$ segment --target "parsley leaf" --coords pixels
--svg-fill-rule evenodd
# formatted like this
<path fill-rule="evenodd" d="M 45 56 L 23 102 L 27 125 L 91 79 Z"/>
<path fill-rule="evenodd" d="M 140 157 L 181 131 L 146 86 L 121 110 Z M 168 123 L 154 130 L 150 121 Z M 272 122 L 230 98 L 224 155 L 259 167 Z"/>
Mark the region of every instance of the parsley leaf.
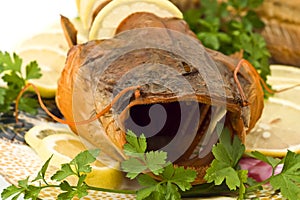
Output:
<path fill-rule="evenodd" d="M 271 177 L 264 181 L 264 183 L 270 183 L 275 190 L 280 190 L 281 194 L 286 198 L 291 200 L 300 198 L 300 154 L 297 154 L 291 151 L 288 151 L 286 156 L 281 160 L 277 158 L 273 158 L 268 156 L 266 156 L 259 152 L 255 151 L 247 154 L 252 157 L 263 161 L 267 163 L 272 166 L 273 170 L 273 174 Z M 283 164 L 283 168 L 280 174 L 274 175 L 275 168 L 280 164 Z M 251 187 L 247 189 L 251 189 L 254 187 Z"/>
<path fill-rule="evenodd" d="M 12 196 L 13 196 L 13 200 L 15 200 L 22 194 L 24 194 L 24 199 L 31 199 L 35 200 L 38 199 L 38 195 L 42 189 L 38 186 L 29 185 L 29 177 L 26 178 L 26 179 L 18 181 L 18 185 L 12 185 L 5 189 L 3 191 L 1 194 L 1 198 L 5 200 Z"/>
<path fill-rule="evenodd" d="M 131 131 L 128 131 L 126 138 L 127 143 L 124 146 L 124 151 L 128 158 L 128 159 L 122 162 L 121 165 L 123 171 L 127 172 L 126 176 L 132 179 L 137 178 L 138 181 L 143 188 L 137 191 L 137 200 L 148 199 L 155 199 L 178 200 L 182 198 L 180 192 L 188 190 L 192 187 L 191 183 L 194 181 L 197 175 L 196 171 L 182 167 L 175 167 L 172 163 L 167 161 L 167 153 L 162 151 L 154 151 L 146 152 L 147 145 L 145 136 L 142 133 L 140 137 L 138 137 Z M 155 180 L 150 174 L 156 175 L 161 181 Z"/>
<path fill-rule="evenodd" d="M 45 175 L 48 168 L 51 160 L 53 156 L 53 154 L 44 164 L 41 169 L 38 173 L 36 177 L 33 181 L 34 183 L 34 181 L 43 180 L 45 184 L 49 185 L 48 184 L 47 181 L 45 179 Z"/>
<path fill-rule="evenodd" d="M 3 71 L 10 70 L 15 71 L 21 73 L 21 71 L 22 59 L 15 53 L 13 53 L 12 58 L 8 52 L 4 52 L 4 53 L 0 51 L 0 70 Z"/>
<path fill-rule="evenodd" d="M 6 90 L 5 89 L 0 87 L 0 105 L 5 103 L 5 98 Z"/>
<path fill-rule="evenodd" d="M 68 177 L 72 175 L 76 175 L 76 174 L 72 169 L 70 164 L 68 163 L 64 164 L 62 164 L 61 169 L 56 172 L 51 178 L 52 180 L 61 181 Z"/>
<path fill-rule="evenodd" d="M 191 9 L 184 12 L 184 19 L 189 25 L 191 29 L 197 36 L 204 46 L 221 52 L 228 55 L 243 51 L 243 57 L 249 61 L 255 67 L 262 78 L 265 82 L 267 80 L 267 76 L 270 75 L 270 67 L 269 62 L 270 54 L 267 48 L 266 43 L 262 35 L 260 35 L 258 31 L 264 27 L 264 24 L 257 14 L 255 10 L 258 7 L 263 3 L 263 0 L 252 0 L 242 1 L 230 0 L 221 2 L 217 0 L 201 0 L 201 5 L 199 9 Z M 265 97 L 270 95 L 266 90 L 265 92 Z"/>
<path fill-rule="evenodd" d="M 4 86 L 0 86 L 0 112 L 11 112 L 11 104 L 16 100 L 17 96 L 22 89 L 25 85 L 28 80 L 40 78 L 42 75 L 40 69 L 35 61 L 31 62 L 25 66 L 25 76 L 22 72 L 22 60 L 15 52 L 11 55 L 7 52 L 0 52 L 0 77 L 6 85 Z M 38 105 L 36 100 L 29 99 L 25 96 L 21 98 L 19 109 L 35 115 L 37 106 Z"/>
<path fill-rule="evenodd" d="M 213 183 L 216 185 L 221 185 L 225 180 L 225 182 L 229 189 L 234 191 L 239 189 L 239 199 L 243 199 L 246 189 L 245 185 L 248 179 L 248 171 L 244 170 L 240 170 L 238 163 L 242 157 L 245 151 L 245 146 L 241 142 L 238 136 L 234 136 L 232 141 L 231 135 L 228 129 L 221 130 L 216 129 L 222 132 L 219 139 L 219 143 L 213 147 L 212 152 L 215 158 L 211 164 L 211 165 L 207 170 L 204 179 L 206 179 L 208 183 Z"/>
<path fill-rule="evenodd" d="M 24 97 L 20 99 L 19 105 L 19 109 L 31 114 L 35 114 L 36 112 L 37 107 L 38 109 L 38 103 L 37 99 L 32 98 L 28 97 Z"/>
<path fill-rule="evenodd" d="M 139 137 L 136 136 L 132 131 L 128 131 L 126 136 L 126 140 L 127 142 L 124 146 L 124 151 L 127 156 L 130 158 L 124 161 L 123 161 L 121 165 L 122 169 L 126 172 L 128 172 L 126 176 L 129 178 L 133 179 L 137 177 L 140 173 L 146 172 L 146 170 L 149 170 L 156 175 L 158 175 L 163 172 L 163 168 L 166 163 L 167 156 L 166 152 L 159 151 L 155 151 L 145 152 L 147 147 L 146 140 L 145 136 L 143 134 Z"/>
<path fill-rule="evenodd" d="M 167 180 L 167 181 L 176 185 L 182 190 L 180 191 L 185 191 L 191 189 L 192 185 L 191 184 L 195 179 L 197 175 L 196 171 L 190 169 L 186 169 L 183 167 L 177 167 L 175 168 L 171 163 L 165 167 L 163 172 L 161 175 L 163 179 L 163 180 Z"/>
<path fill-rule="evenodd" d="M 257 151 L 252 152 L 247 154 L 252 157 L 260 160 L 263 161 L 272 166 L 273 170 L 274 169 L 282 162 L 281 159 L 277 158 L 273 158 L 273 157 L 266 156 L 263 154 Z"/>
<path fill-rule="evenodd" d="M 12 185 L 3 190 L 0 197 L 4 200 L 10 198 L 16 200 L 19 196 L 23 194 L 25 199 L 39 199 L 39 195 L 41 191 L 47 188 L 60 188 L 61 192 L 57 197 L 58 200 L 70 200 L 76 197 L 81 198 L 88 195 L 88 191 L 90 190 L 119 193 L 135 194 L 137 191 L 127 190 L 118 190 L 103 188 L 98 188 L 87 185 L 85 182 L 87 175 L 91 170 L 90 164 L 95 161 L 99 153 L 99 150 L 86 150 L 77 155 L 70 163 L 61 164 L 61 168 L 52 175 L 51 179 L 59 184 L 48 184 L 45 178 L 46 173 L 52 156 L 47 160 L 38 173 L 35 179 L 29 182 L 29 177 L 23 180 L 20 180 L 17 185 Z M 77 185 L 72 185 L 65 179 L 70 176 L 74 176 L 78 178 Z M 34 182 L 38 182 L 38 184 L 31 184 Z"/>
<path fill-rule="evenodd" d="M 88 191 L 88 186 L 85 184 L 80 184 L 80 187 L 75 188 L 70 185 L 67 181 L 63 181 L 60 185 L 60 189 L 65 192 L 58 195 L 58 200 L 71 200 L 75 197 L 81 198 L 87 195 L 88 195 L 87 189 Z"/>
<path fill-rule="evenodd" d="M 281 173 L 272 177 L 271 176 L 270 182 L 274 189 L 280 189 L 281 192 L 283 196 L 289 199 L 299 199 L 300 197 L 300 155 L 289 151 L 288 152 L 284 160 L 284 165 Z"/>
<path fill-rule="evenodd" d="M 160 183 L 147 174 L 143 174 L 138 177 L 138 182 L 145 188 L 140 189 L 137 193 L 137 199 L 170 199 L 179 200 L 181 199 L 181 195 L 179 191 L 183 192 L 188 190 L 192 187 L 191 183 L 196 179 L 197 173 L 193 170 L 189 169 L 185 169 L 182 167 L 174 167 L 172 163 L 169 163 L 164 169 L 163 173 L 159 176 L 164 180 Z"/>
<path fill-rule="evenodd" d="M 91 172 L 92 169 L 90 165 L 92 163 L 95 161 L 96 161 L 96 157 L 99 155 L 100 151 L 99 149 L 93 149 L 95 150 L 90 150 L 86 152 L 83 152 L 79 154 L 72 160 L 70 164 L 75 166 L 77 170 L 78 173 L 87 173 Z"/>
<path fill-rule="evenodd" d="M 4 189 L 2 193 L 1 194 L 1 198 L 4 199 L 4 200 L 9 198 L 10 197 L 14 197 L 16 199 L 23 193 L 24 189 L 24 188 L 13 185 L 10 186 Z"/>
<path fill-rule="evenodd" d="M 79 177 L 87 173 L 90 173 L 92 169 L 90 165 L 90 164 L 94 162 L 99 153 L 99 150 L 95 149 L 97 150 L 84 151 L 77 155 L 70 163 L 62 164 L 61 169 L 56 172 L 51 178 L 52 180 L 61 181 L 68 177 L 69 176 L 73 175 L 77 175 Z"/>
<path fill-rule="evenodd" d="M 87 175 L 91 170 L 90 164 L 96 160 L 99 150 L 85 151 L 79 154 L 69 163 L 65 163 L 61 167 L 50 179 L 57 181 L 57 185 L 48 184 L 45 177 L 51 157 L 44 164 L 33 181 L 29 181 L 29 178 L 18 181 L 18 185 L 12 185 L 3 190 L 0 197 L 5 200 L 9 198 L 16 199 L 23 194 L 26 199 L 37 199 L 41 191 L 46 188 L 60 188 L 62 192 L 58 196 L 59 200 L 72 199 L 75 197 L 81 198 L 87 195 L 89 190 L 119 193 L 136 194 L 136 200 L 158 200 L 162 199 L 171 200 L 180 200 L 181 196 L 188 197 L 199 197 L 199 195 L 221 194 L 238 194 L 238 199 L 244 199 L 245 194 L 249 191 L 261 189 L 261 186 L 267 183 L 271 184 L 275 190 L 280 190 L 283 196 L 288 199 L 299 199 L 300 193 L 300 155 L 289 151 L 284 159 L 280 159 L 268 157 L 258 152 L 247 153 L 247 155 L 261 160 L 271 165 L 274 169 L 280 164 L 284 164 L 283 170 L 280 174 L 274 175 L 262 182 L 254 182 L 248 178 L 248 171 L 239 169 L 238 162 L 246 149 L 236 135 L 233 140 L 227 129 L 221 130 L 217 127 L 217 131 L 222 131 L 220 138 L 219 143 L 213 147 L 213 153 L 215 158 L 207 172 L 205 177 L 208 183 L 199 185 L 192 187 L 191 183 L 195 181 L 197 174 L 194 170 L 174 165 L 161 156 L 163 152 L 146 152 L 146 142 L 144 136 L 137 137 L 133 132 L 129 132 L 128 148 L 127 151 L 128 160 L 124 162 L 128 165 L 126 170 L 128 174 L 133 173 L 142 188 L 137 191 L 127 190 L 119 190 L 99 188 L 89 186 L 85 182 Z M 155 160 L 157 156 L 157 165 L 162 167 L 158 172 L 156 167 L 150 169 L 147 160 Z M 77 176 L 78 180 L 76 185 L 72 185 L 65 179 L 70 176 Z M 39 184 L 32 185 L 31 182 L 39 181 Z M 132 168 L 134 172 L 130 171 L 130 164 Z M 137 167 L 133 168 L 136 161 Z M 154 172 L 158 173 L 154 178 Z M 131 158 L 135 158 L 128 162 Z M 135 168 L 143 168 L 138 170 Z"/>
<path fill-rule="evenodd" d="M 136 136 L 131 130 L 128 130 L 126 135 L 126 139 L 127 143 L 124 146 L 124 152 L 125 150 L 126 154 L 130 154 L 131 152 L 135 154 L 138 153 L 145 153 L 147 146 L 146 139 L 144 135 L 142 134 L 138 139 Z"/>
<path fill-rule="evenodd" d="M 26 80 L 35 79 L 37 79 L 41 77 L 43 75 L 40 72 L 38 65 L 39 64 L 35 61 L 33 61 L 29 63 L 26 67 Z"/>

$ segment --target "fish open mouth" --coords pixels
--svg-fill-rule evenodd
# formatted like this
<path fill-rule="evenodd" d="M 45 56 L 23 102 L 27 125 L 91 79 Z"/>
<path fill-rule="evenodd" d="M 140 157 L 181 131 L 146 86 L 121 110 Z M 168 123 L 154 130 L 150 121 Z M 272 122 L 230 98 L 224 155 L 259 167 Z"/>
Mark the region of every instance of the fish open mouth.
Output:
<path fill-rule="evenodd" d="M 222 121 L 226 114 L 225 108 L 216 109 L 210 105 L 205 104 L 194 101 L 175 101 L 173 102 L 142 104 L 138 104 L 130 107 L 125 114 L 121 118 L 123 119 L 122 123 L 125 130 L 130 130 L 139 135 L 144 134 L 147 142 L 147 151 L 151 151 L 162 150 L 168 152 L 168 159 L 176 163 L 180 163 L 193 158 L 199 158 L 199 152 L 201 148 L 206 155 L 204 157 L 211 152 L 211 149 L 205 151 L 203 148 L 208 145 L 210 147 L 217 142 L 218 137 L 214 137 L 216 134 L 216 127 L 217 123 Z"/>

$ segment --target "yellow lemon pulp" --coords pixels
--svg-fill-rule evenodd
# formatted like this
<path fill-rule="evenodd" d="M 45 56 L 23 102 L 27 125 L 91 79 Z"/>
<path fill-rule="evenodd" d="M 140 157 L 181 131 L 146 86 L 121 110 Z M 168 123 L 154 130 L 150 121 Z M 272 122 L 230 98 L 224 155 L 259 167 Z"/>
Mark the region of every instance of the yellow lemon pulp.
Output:
<path fill-rule="evenodd" d="M 24 138 L 27 144 L 31 146 L 33 149 L 37 149 L 40 144 L 45 137 L 56 134 L 73 134 L 68 126 L 56 123 L 45 122 L 41 122 L 40 124 L 33 127 L 29 130 L 28 130 L 24 136 Z"/>
<path fill-rule="evenodd" d="M 61 164 L 67 163 L 71 161 L 77 155 L 83 151 L 87 149 L 76 134 L 75 136 L 71 131 L 66 128 L 49 125 L 49 126 L 40 125 L 32 128 L 25 135 L 25 139 L 28 144 L 33 148 L 42 160 L 46 161 L 52 154 L 53 156 L 50 162 L 50 165 L 60 168 Z M 119 188 L 122 184 L 123 180 L 123 176 L 122 172 L 118 170 L 118 166 L 114 166 L 113 168 L 107 166 L 97 160 L 91 164 L 92 168 L 92 172 L 87 174 L 86 183 L 91 186 L 105 188 L 115 189 Z M 76 184 L 78 178 L 72 177 L 68 180 L 73 184 Z M 51 134 L 45 134 L 45 131 L 51 132 Z M 37 145 L 36 141 L 40 141 Z M 44 131 L 44 133 L 40 132 Z"/>
<path fill-rule="evenodd" d="M 292 89 L 276 94 L 265 101 L 265 107 L 261 118 L 254 129 L 247 135 L 245 144 L 248 152 L 256 150 L 261 152 L 266 155 L 276 157 L 281 157 L 285 156 L 288 150 L 300 153 L 300 125 L 299 121 L 300 117 L 300 86 Z M 268 79 L 273 88 L 278 90 L 299 84 L 300 84 L 300 69 L 287 66 L 271 66 L 272 72 L 272 76 Z"/>
<path fill-rule="evenodd" d="M 183 18 L 181 11 L 171 2 L 167 0 L 142 0 L 138 1 L 134 0 L 113 0 L 104 7 L 97 15 L 91 26 L 89 36 L 89 40 L 98 39 L 105 39 L 113 37 L 116 29 L 123 20 L 130 15 L 137 12 L 149 12 L 154 14 L 160 17 L 172 17 Z"/>
<path fill-rule="evenodd" d="M 16 49 L 19 51 L 20 51 L 23 49 L 34 48 L 32 47 L 41 48 L 49 48 L 54 50 L 66 52 L 69 48 L 67 42 L 63 33 L 62 30 L 53 31 L 49 30 L 50 31 L 47 31 L 36 34 L 29 38 L 23 41 L 18 45 Z"/>
<path fill-rule="evenodd" d="M 82 22 L 83 28 L 87 30 L 90 26 L 92 22 L 92 17 L 93 13 L 98 6 L 102 4 L 102 3 L 106 1 L 107 0 L 83 0 L 78 2 L 79 7 L 78 12 L 80 18 Z"/>
<path fill-rule="evenodd" d="M 57 82 L 59 78 L 65 62 L 66 58 L 66 53 L 48 48 L 28 48 L 22 50 L 18 52 L 19 56 L 23 59 L 23 68 L 27 64 L 32 61 L 36 61 L 41 69 L 42 77 L 38 79 L 28 80 L 32 83 L 39 89 L 40 93 L 43 97 L 54 97 L 57 89 Z"/>
<path fill-rule="evenodd" d="M 54 23 L 48 28 L 43 31 L 36 34 L 31 37 L 24 40 L 16 47 L 16 51 L 23 61 L 23 72 L 25 71 L 24 67 L 31 61 L 37 61 L 41 69 L 42 77 L 38 79 L 33 79 L 28 82 L 30 82 L 37 86 L 42 97 L 51 98 L 55 96 L 57 88 L 57 82 L 60 76 L 61 72 L 64 67 L 69 47 L 62 29 L 60 23 Z M 83 29 L 82 22 L 76 18 L 71 20 L 74 25 L 78 31 L 78 42 L 81 43 L 86 42 L 87 40 L 88 31 Z"/>

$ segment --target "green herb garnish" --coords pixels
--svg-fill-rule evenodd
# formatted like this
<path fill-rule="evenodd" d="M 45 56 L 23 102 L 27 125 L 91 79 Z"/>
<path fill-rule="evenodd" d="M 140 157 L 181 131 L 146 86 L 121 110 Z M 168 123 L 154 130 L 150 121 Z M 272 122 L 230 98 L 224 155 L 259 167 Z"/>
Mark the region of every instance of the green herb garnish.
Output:
<path fill-rule="evenodd" d="M 33 181 L 29 181 L 29 178 L 19 181 L 17 185 L 12 185 L 3 190 L 1 196 L 4 200 L 12 197 L 15 199 L 23 194 L 26 199 L 38 199 L 39 193 L 46 188 L 59 188 L 63 191 L 58 195 L 58 200 L 70 200 L 75 197 L 79 198 L 88 195 L 89 190 L 117 193 L 132 194 L 136 194 L 136 199 L 141 200 L 155 199 L 160 200 L 178 200 L 182 197 L 194 197 L 223 194 L 237 196 L 238 199 L 244 199 L 247 193 L 261 189 L 264 184 L 270 183 L 275 190 L 280 190 L 284 197 L 291 200 L 295 200 L 300 198 L 300 155 L 289 151 L 284 159 L 279 159 L 265 156 L 258 152 L 248 153 L 248 156 L 264 161 L 273 167 L 273 175 L 269 178 L 261 182 L 256 182 L 248 176 L 248 170 L 241 170 L 238 163 L 241 158 L 245 153 L 245 148 L 237 136 L 232 139 L 229 131 L 225 129 L 222 132 L 219 143 L 213 147 L 213 153 L 215 157 L 210 167 L 207 171 L 205 178 L 208 183 L 200 185 L 196 185 L 192 187 L 191 183 L 196 179 L 196 172 L 190 169 L 186 169 L 182 167 L 174 167 L 171 163 L 167 161 L 167 153 L 162 151 L 154 151 L 146 152 L 147 145 L 144 135 L 137 137 L 133 132 L 129 131 L 126 137 L 127 143 L 124 148 L 124 151 L 129 158 L 121 163 L 122 169 L 127 172 L 126 176 L 131 179 L 137 179 L 142 188 L 136 191 L 130 190 L 118 190 L 92 187 L 85 183 L 86 175 L 91 172 L 91 168 L 90 164 L 96 160 L 99 150 L 95 150 L 85 151 L 76 156 L 70 163 L 63 164 L 60 169 L 51 176 L 51 180 L 55 181 L 58 184 L 50 184 L 46 179 L 46 173 L 51 158 L 43 165 L 41 170 Z M 78 182 L 74 185 L 70 185 L 66 179 L 70 176 L 74 176 L 78 177 Z M 281 174 L 274 175 L 275 168 L 280 164 L 284 164 Z"/>
<path fill-rule="evenodd" d="M 25 71 L 23 75 L 21 68 L 22 68 L 22 59 L 18 55 L 14 53 L 11 55 L 7 52 L 0 52 L 0 76 L 6 85 L 7 86 L 0 86 L 0 112 L 3 112 L 7 113 L 11 111 L 11 105 L 16 99 L 19 93 L 25 85 L 28 80 L 33 79 L 39 79 L 42 75 L 36 61 L 31 62 L 25 66 Z M 36 113 L 36 109 L 38 106 L 37 100 L 36 100 L 25 95 L 25 96 L 21 98 L 19 106 L 20 110 L 22 110 L 29 113 L 34 114 Z"/>
<path fill-rule="evenodd" d="M 127 177 L 134 178 L 136 177 L 142 187 L 143 188 L 137 191 L 127 190 L 117 190 L 92 187 L 85 183 L 86 175 L 91 172 L 91 168 L 90 164 L 94 162 L 100 150 L 84 151 L 75 157 L 70 163 L 62 164 L 60 169 L 51 176 L 51 180 L 58 182 L 58 184 L 49 184 L 45 176 L 51 158 L 49 158 L 33 181 L 29 181 L 29 177 L 24 180 L 19 181 L 17 185 L 12 185 L 2 191 L 1 198 L 4 200 L 12 197 L 15 199 L 22 194 L 24 194 L 25 199 L 38 199 L 39 193 L 46 188 L 60 188 L 63 192 L 57 195 L 58 200 L 70 200 L 75 197 L 81 198 L 88 195 L 88 190 L 102 191 L 107 192 L 117 193 L 136 194 L 137 199 L 153 199 L 180 200 L 181 196 L 180 192 L 185 191 L 191 188 L 191 183 L 196 179 L 196 172 L 182 167 L 174 168 L 172 164 L 166 161 L 167 153 L 158 151 L 145 152 L 147 144 L 144 135 L 138 138 L 129 130 L 126 138 L 128 143 L 124 149 L 129 158 L 122 163 L 123 170 L 127 173 Z M 79 177 L 76 185 L 73 186 L 65 179 L 71 176 Z M 158 181 L 152 178 L 149 174 L 144 173 L 148 171 L 160 177 L 162 181 Z"/>
<path fill-rule="evenodd" d="M 137 178 L 138 181 L 143 188 L 137 191 L 137 200 L 147 199 L 151 200 L 153 199 L 180 200 L 181 196 L 180 192 L 187 191 L 192 187 L 191 183 L 195 180 L 197 174 L 196 171 L 189 169 L 185 169 L 182 167 L 177 167 L 175 168 L 171 162 L 166 161 L 167 157 L 167 153 L 162 151 L 154 151 L 146 152 L 147 145 L 145 136 L 143 134 L 138 138 L 132 131 L 128 131 L 126 138 L 128 143 L 124 145 L 124 150 L 126 155 L 130 158 L 121 164 L 123 171 L 127 172 L 127 177 L 131 179 Z M 157 176 L 161 181 L 158 181 L 152 178 L 149 174 L 145 174 L 145 172 L 150 172 Z"/>
<path fill-rule="evenodd" d="M 233 0 L 223 1 L 220 3 L 216 0 L 201 0 L 199 9 L 192 9 L 185 12 L 184 17 L 187 22 L 203 44 L 204 46 L 221 52 L 228 55 L 243 51 L 243 55 L 257 70 L 264 81 L 266 81 L 269 74 L 270 76 L 270 69 L 269 62 L 270 54 L 266 46 L 266 42 L 262 36 L 258 31 L 264 27 L 264 24 L 254 10 L 263 3 L 263 0 Z"/>
<path fill-rule="evenodd" d="M 247 155 L 267 163 L 273 168 L 273 173 L 271 177 L 261 182 L 256 182 L 248 177 L 248 171 L 239 169 L 238 162 L 245 153 L 245 147 L 236 135 L 232 142 L 229 131 L 225 129 L 220 138 L 220 142 L 214 146 L 212 151 L 215 158 L 212 163 L 210 168 L 207 171 L 205 178 L 209 183 L 213 183 L 216 185 L 226 184 L 230 191 L 238 191 L 239 194 L 238 199 L 242 200 L 248 192 L 259 190 L 264 185 L 268 183 L 276 190 L 279 189 L 284 197 L 291 200 L 295 200 L 300 198 L 300 155 L 290 151 L 289 150 L 285 158 L 281 159 L 266 156 L 259 152 L 246 153 Z M 280 164 L 284 164 L 282 172 L 280 174 L 274 175 L 275 169 Z"/>

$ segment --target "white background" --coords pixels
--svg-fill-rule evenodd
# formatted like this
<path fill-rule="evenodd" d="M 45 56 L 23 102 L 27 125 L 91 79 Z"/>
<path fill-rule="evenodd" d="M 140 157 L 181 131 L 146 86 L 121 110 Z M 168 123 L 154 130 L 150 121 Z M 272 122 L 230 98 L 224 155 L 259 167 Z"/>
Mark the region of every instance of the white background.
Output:
<path fill-rule="evenodd" d="M 76 0 L 1 0 L 0 15 L 0 51 L 8 51 L 12 50 L 17 43 L 21 40 L 28 37 L 34 33 L 42 30 L 60 19 L 60 14 L 64 15 L 70 18 L 77 16 Z"/>
<path fill-rule="evenodd" d="M 60 14 L 64 15 L 69 18 L 76 17 L 77 13 L 75 0 L 1 0 L 0 15 L 0 51 L 7 51 L 12 52 L 14 48 L 19 42 L 33 34 L 42 30 L 60 19 Z M 9 185 L 0 175 L 0 194 L 4 188 Z"/>

